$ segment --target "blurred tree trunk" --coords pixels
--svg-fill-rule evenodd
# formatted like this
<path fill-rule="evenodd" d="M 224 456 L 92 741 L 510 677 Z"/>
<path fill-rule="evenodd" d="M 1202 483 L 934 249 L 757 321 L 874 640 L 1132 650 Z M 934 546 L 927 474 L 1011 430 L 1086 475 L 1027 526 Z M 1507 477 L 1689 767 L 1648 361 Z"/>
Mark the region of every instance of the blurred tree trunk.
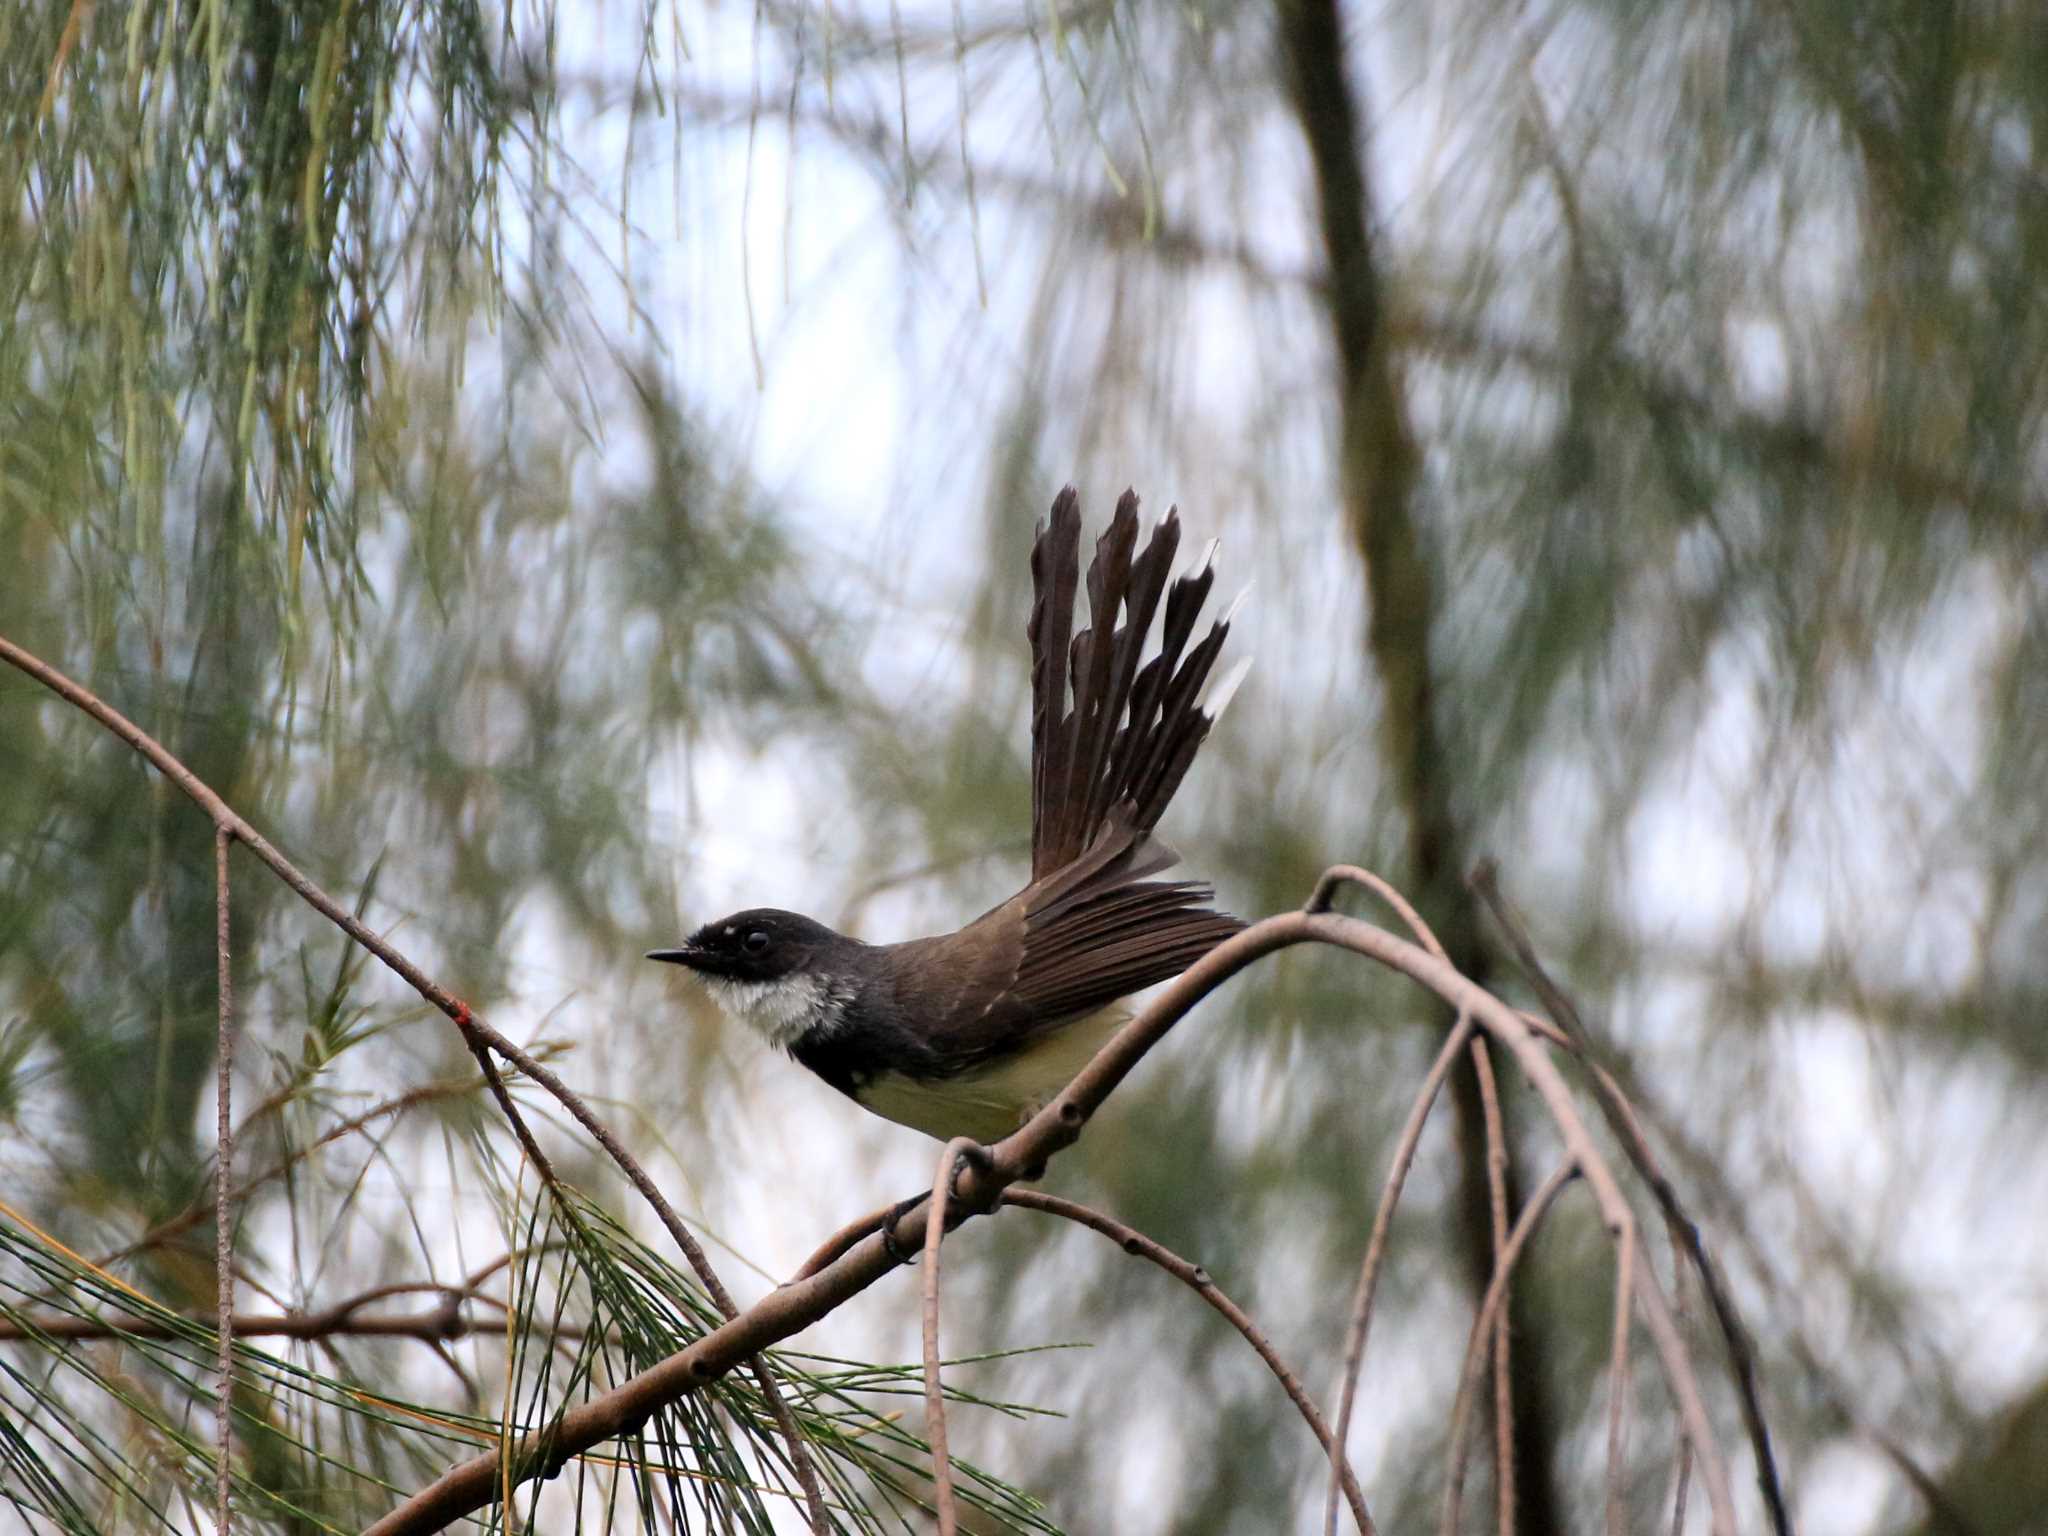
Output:
<path fill-rule="evenodd" d="M 1346 71 L 1345 27 L 1337 0 L 1280 0 L 1280 37 L 1291 98 L 1312 163 L 1328 272 L 1323 290 L 1337 375 L 1340 486 L 1351 540 L 1365 572 L 1367 657 L 1381 687 L 1380 751 L 1406 827 L 1405 870 L 1398 876 L 1460 970 L 1484 987 L 1491 971 L 1461 874 L 1473 856 L 1453 809 L 1454 762 L 1438 736 L 1434 716 L 1434 582 L 1414 495 L 1418 459 L 1390 349 L 1385 297 L 1372 246 L 1373 202 L 1364 155 L 1367 105 Z M 1565 1530 L 1555 1474 L 1559 1430 L 1545 1393 L 1543 1364 L 1550 1354 L 1547 1332 L 1527 1302 L 1529 1269 L 1519 1271 L 1510 1298 L 1511 1331 L 1521 1343 L 1512 1355 L 1511 1408 L 1517 1511 L 1523 1531 L 1539 1536 Z M 1495 1261 L 1485 1138 L 1477 1074 L 1468 1058 L 1451 1077 L 1458 1143 L 1458 1252 L 1474 1305 L 1487 1289 Z M 1506 1182 L 1509 1211 L 1519 1209 L 1523 1180 L 1514 1148 L 1512 1102 L 1502 1102 L 1508 1126 Z"/>

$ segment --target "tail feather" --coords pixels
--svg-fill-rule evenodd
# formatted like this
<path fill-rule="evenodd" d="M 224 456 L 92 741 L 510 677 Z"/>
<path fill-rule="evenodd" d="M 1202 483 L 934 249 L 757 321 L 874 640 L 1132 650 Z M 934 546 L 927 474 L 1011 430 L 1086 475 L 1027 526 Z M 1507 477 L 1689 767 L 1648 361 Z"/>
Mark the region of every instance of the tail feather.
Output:
<path fill-rule="evenodd" d="M 1091 626 L 1077 641 L 1076 652 L 1085 662 L 1072 673 L 1075 699 L 1075 750 L 1065 796 L 1068 839 L 1086 845 L 1087 833 L 1095 819 L 1090 812 L 1123 704 L 1115 696 L 1119 613 L 1129 595 L 1133 553 L 1138 531 L 1137 496 L 1128 489 L 1120 499 L 1110 524 L 1098 540 L 1087 578 Z"/>
<path fill-rule="evenodd" d="M 1121 779 L 1118 772 L 1119 752 L 1126 752 L 1130 734 L 1127 722 L 1144 648 L 1166 587 L 1166 578 L 1179 542 L 1180 527 L 1177 517 L 1170 515 L 1158 524 L 1145 550 L 1132 565 L 1125 595 L 1126 622 L 1113 636 L 1112 647 L 1116 654 L 1111 677 L 1111 692 L 1104 715 L 1108 724 L 1089 784 L 1086 825 L 1099 826 L 1115 804 Z M 1136 498 L 1130 498 L 1134 516 Z"/>
<path fill-rule="evenodd" d="M 1215 624 L 1191 651 L 1187 646 L 1214 580 L 1209 564 L 1167 583 L 1181 533 L 1176 513 L 1170 509 L 1138 551 L 1138 498 L 1127 490 L 1096 546 L 1087 576 L 1089 626 L 1075 634 L 1075 602 L 1080 583 L 1078 497 L 1070 486 L 1058 495 L 1031 555 L 1035 596 L 1028 632 L 1033 652 L 1033 880 L 1066 889 L 1106 877 L 1136 877 L 1121 861 L 1160 869 L 1159 854 L 1147 855 L 1148 836 L 1177 789 L 1211 723 L 1212 713 L 1197 703 L 1229 628 L 1227 619 Z M 1163 599 L 1159 652 L 1139 664 Z"/>
<path fill-rule="evenodd" d="M 1035 598 L 1027 632 L 1033 657 L 1032 798 L 1033 820 L 1033 878 L 1067 860 L 1053 857 L 1061 829 L 1050 809 L 1057 798 L 1054 787 L 1065 784 L 1070 745 L 1067 712 L 1069 645 L 1079 573 L 1078 542 L 1081 522 L 1077 491 L 1069 485 L 1054 499 L 1049 522 L 1034 542 L 1031 560 Z"/>
<path fill-rule="evenodd" d="M 1166 689 L 1160 708 L 1160 725 L 1149 745 L 1149 753 L 1135 764 L 1130 775 L 1131 789 L 1138 807 L 1140 825 L 1150 828 L 1164 811 L 1208 731 L 1213 718 L 1197 703 L 1229 630 L 1219 622 L 1187 656 Z"/>

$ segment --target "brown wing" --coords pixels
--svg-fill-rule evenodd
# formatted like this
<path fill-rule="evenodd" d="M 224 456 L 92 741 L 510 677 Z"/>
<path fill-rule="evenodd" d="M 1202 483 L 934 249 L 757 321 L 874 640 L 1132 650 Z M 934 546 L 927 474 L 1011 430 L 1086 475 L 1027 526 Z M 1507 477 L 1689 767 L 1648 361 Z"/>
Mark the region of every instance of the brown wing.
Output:
<path fill-rule="evenodd" d="M 892 946 L 901 986 L 916 991 L 925 1018 L 941 1022 L 942 1034 L 922 1036 L 916 1043 L 927 1060 L 909 1067 L 913 1075 L 943 1076 L 1015 1051 L 1026 1040 L 1179 973 L 1244 925 L 1234 917 L 1204 908 L 1211 889 L 1200 882 L 1125 881 L 1098 885 L 1034 918 L 1029 911 L 1030 889 L 984 915 L 962 932 Z"/>
<path fill-rule="evenodd" d="M 1024 954 L 1011 992 L 1033 1016 L 1060 1019 L 1090 1013 L 1132 993 L 1175 976 L 1246 925 L 1234 917 L 1206 908 L 1214 892 L 1201 881 L 1112 883 L 1046 917 L 1026 919 Z"/>

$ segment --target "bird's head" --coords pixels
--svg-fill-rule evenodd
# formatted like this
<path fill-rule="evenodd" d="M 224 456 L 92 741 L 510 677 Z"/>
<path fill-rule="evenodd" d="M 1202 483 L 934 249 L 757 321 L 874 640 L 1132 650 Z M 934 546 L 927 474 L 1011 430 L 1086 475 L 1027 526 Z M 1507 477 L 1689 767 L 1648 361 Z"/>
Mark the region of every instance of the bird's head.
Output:
<path fill-rule="evenodd" d="M 862 947 L 808 917 L 776 908 L 747 909 L 699 927 L 681 946 L 647 952 L 649 959 L 682 965 L 697 974 L 728 1013 L 780 1046 L 811 1028 L 831 1024 L 847 979 L 839 975 L 843 951 Z"/>

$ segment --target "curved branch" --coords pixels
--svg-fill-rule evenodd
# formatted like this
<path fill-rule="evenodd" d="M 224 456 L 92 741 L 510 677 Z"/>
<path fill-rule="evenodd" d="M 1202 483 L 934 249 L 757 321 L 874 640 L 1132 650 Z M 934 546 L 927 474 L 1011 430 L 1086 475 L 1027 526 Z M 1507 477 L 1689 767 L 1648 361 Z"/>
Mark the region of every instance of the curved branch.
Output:
<path fill-rule="evenodd" d="M 1514 1425 L 1510 1367 L 1511 1329 L 1506 1305 L 1495 1312 L 1492 1347 L 1497 1530 L 1500 1536 L 1514 1536 L 1516 1505 Z M 1501 1264 L 1511 1232 L 1508 1213 L 1507 1169 L 1508 1163 L 1504 1119 L 1488 1050 L 1483 1040 L 1474 1040 L 1470 1049 L 1482 1106 L 1495 1263 Z M 1625 1276 L 1629 1250 L 1624 1248 L 1617 1260 Z"/>
<path fill-rule="evenodd" d="M 1062 1217 L 1103 1235 L 1131 1255 L 1147 1260 L 1189 1286 L 1245 1339 L 1268 1367 L 1323 1448 L 1363 1536 L 1374 1536 L 1376 1529 L 1358 1482 L 1330 1429 L 1295 1373 L 1285 1364 L 1256 1322 L 1221 1290 L 1203 1266 L 1191 1262 L 1140 1231 L 1088 1206 L 1035 1190 L 1014 1187 L 1004 1192 L 1003 1203 Z"/>
<path fill-rule="evenodd" d="M 1756 1457 L 1756 1478 L 1775 1533 L 1791 1536 L 1792 1527 L 1762 1402 L 1755 1347 L 1727 1285 L 1671 1181 L 1657 1160 L 1634 1110 L 1614 1078 L 1601 1063 L 1590 1034 L 1572 999 L 1548 974 L 1517 912 L 1499 887 L 1497 863 L 1487 858 L 1474 868 L 1467 881 L 1500 926 L 1535 991 L 1570 1041 L 1570 1047 L 1586 1064 L 1595 1082 L 1597 1104 L 1630 1160 L 1655 1197 L 1675 1243 L 1682 1245 L 1701 1281 L 1732 1363 L 1745 1426 Z M 1683 1480 L 1677 1502 L 1683 1506 Z"/>
<path fill-rule="evenodd" d="M 1348 1441 L 1379 1272 L 1384 1261 L 1393 1215 L 1427 1120 L 1443 1084 L 1474 1029 L 1469 1013 L 1460 1012 L 1405 1120 L 1378 1203 L 1347 1322 L 1339 1383 L 1336 1440 L 1341 1445 Z M 1448 962 L 1447 952 L 1418 912 L 1390 882 L 1361 866 L 1338 864 L 1324 870 L 1303 909 L 1315 914 L 1332 910 L 1339 887 L 1355 883 L 1373 893 L 1395 911 L 1427 951 Z M 1323 1530 L 1326 1536 L 1336 1536 L 1339 1496 L 1338 1467 L 1334 1464 L 1326 1492 Z"/>
<path fill-rule="evenodd" d="M 1463 1477 L 1464 1443 L 1469 1418 L 1476 1366 L 1487 1352 L 1498 1319 L 1503 1313 L 1508 1280 L 1519 1255 L 1561 1190 L 1582 1170 L 1569 1158 L 1540 1187 L 1525 1206 L 1498 1257 L 1493 1274 L 1471 1330 L 1454 1406 L 1448 1443 L 1448 1463 L 1441 1531 L 1448 1536 L 1456 1531 Z"/>
<path fill-rule="evenodd" d="M 1415 1098 L 1400 1133 L 1380 1195 L 1347 1322 L 1338 1389 L 1335 1435 L 1338 1444 L 1347 1443 L 1369 1330 L 1378 1280 L 1385 1258 L 1394 1212 L 1412 1164 L 1428 1117 L 1446 1079 L 1472 1037 L 1475 1025 L 1469 1012 L 1461 1011 Z M 1326 1536 L 1336 1536 L 1339 1489 L 1333 1476 L 1326 1495 L 1323 1530 Z"/>
<path fill-rule="evenodd" d="M 946 1229 L 950 1192 L 955 1169 L 963 1158 L 972 1159 L 981 1154 L 980 1144 L 967 1136 L 948 1140 L 939 1160 L 928 1200 L 924 1228 L 922 1294 L 922 1365 L 927 1414 L 927 1439 L 933 1461 L 936 1512 L 939 1536 L 957 1536 L 958 1510 L 948 1443 L 948 1430 L 941 1374 L 939 1339 L 940 1281 L 940 1248 Z"/>

